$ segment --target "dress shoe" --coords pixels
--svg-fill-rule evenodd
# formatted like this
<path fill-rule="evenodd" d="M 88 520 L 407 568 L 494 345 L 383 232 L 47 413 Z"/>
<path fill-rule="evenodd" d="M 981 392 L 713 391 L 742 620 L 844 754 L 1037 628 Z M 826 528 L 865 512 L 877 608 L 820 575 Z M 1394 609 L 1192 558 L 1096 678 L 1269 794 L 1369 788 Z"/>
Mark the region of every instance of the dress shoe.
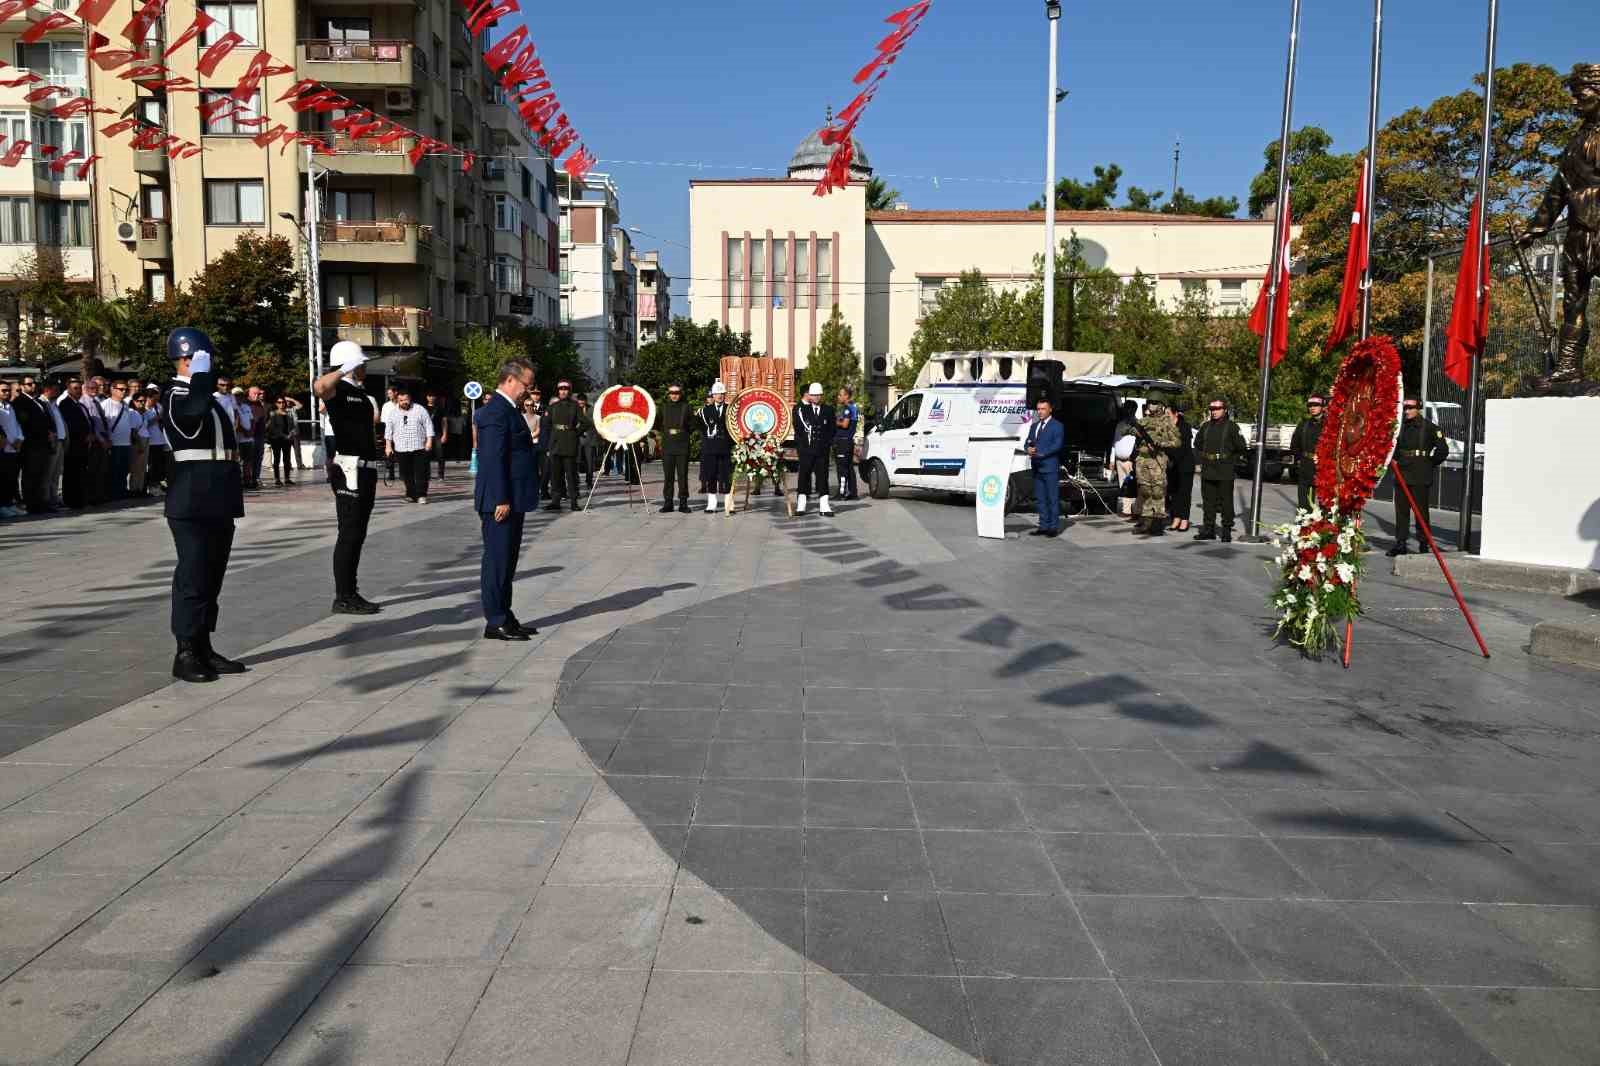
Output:
<path fill-rule="evenodd" d="M 1061 529 L 1053 529 L 1044 531 L 1043 535 L 1049 538 L 1055 538 L 1059 537 L 1061 533 Z"/>
<path fill-rule="evenodd" d="M 513 642 L 524 642 L 530 639 L 528 634 L 519 629 L 514 629 L 507 625 L 499 626 L 486 626 L 483 634 L 485 639 Z"/>
<path fill-rule="evenodd" d="M 1231 530 L 1221 531 L 1219 538 L 1220 542 L 1225 543 L 1231 543 L 1233 539 L 1232 532 Z"/>
<path fill-rule="evenodd" d="M 680 513 L 686 514 L 690 513 L 690 508 L 688 502 L 685 500 L 679 502 L 677 509 Z"/>
<path fill-rule="evenodd" d="M 1032 536 L 1042 536 L 1047 535 L 1047 531 L 1043 529 L 1036 529 L 1029 532 L 1027 535 Z"/>
<path fill-rule="evenodd" d="M 379 607 L 357 595 L 350 597 L 336 598 L 333 602 L 331 610 L 336 614 L 373 615 L 379 613 Z"/>
<path fill-rule="evenodd" d="M 1393 546 L 1385 552 L 1386 556 L 1393 557 L 1409 554 L 1409 550 L 1404 543 L 1400 543 Z"/>
<path fill-rule="evenodd" d="M 1164 536 L 1167 532 L 1166 527 L 1160 524 L 1159 521 L 1154 521 L 1147 528 L 1146 532 L 1148 536 L 1155 537 Z"/>
<path fill-rule="evenodd" d="M 209 633 L 195 642 L 198 650 L 213 672 L 219 675 L 226 674 L 241 674 L 247 672 L 247 667 L 241 662 L 229 659 L 219 653 L 212 647 Z"/>
<path fill-rule="evenodd" d="M 544 510 L 547 512 L 561 512 L 563 509 L 562 505 L 558 502 L 554 502 L 545 506 Z"/>
<path fill-rule="evenodd" d="M 537 628 L 520 622 L 515 616 L 510 616 L 504 628 L 512 629 L 531 637 L 538 634 Z"/>
<path fill-rule="evenodd" d="M 1199 541 L 1217 540 L 1217 533 L 1212 527 L 1204 527 L 1195 535 L 1194 539 Z"/>
<path fill-rule="evenodd" d="M 672 513 L 674 510 L 674 506 L 671 502 L 667 502 L 659 508 L 659 513 Z"/>
<path fill-rule="evenodd" d="M 207 683 L 216 681 L 218 677 L 193 643 L 188 641 L 180 641 L 172 666 L 172 676 L 179 680 L 191 683 Z"/>

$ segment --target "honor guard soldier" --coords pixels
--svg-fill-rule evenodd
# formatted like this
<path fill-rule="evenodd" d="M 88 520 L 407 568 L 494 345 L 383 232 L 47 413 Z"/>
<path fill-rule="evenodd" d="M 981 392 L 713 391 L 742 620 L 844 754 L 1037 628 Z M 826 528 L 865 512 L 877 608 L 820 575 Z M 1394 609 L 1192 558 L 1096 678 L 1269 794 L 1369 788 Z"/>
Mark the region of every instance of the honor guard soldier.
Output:
<path fill-rule="evenodd" d="M 175 364 L 162 413 L 164 434 L 171 449 L 172 470 L 163 508 L 177 553 L 171 596 L 171 627 L 178 646 L 171 671 L 175 678 L 188 682 L 212 682 L 222 673 L 244 673 L 244 665 L 219 655 L 210 644 L 218 619 L 218 601 L 233 543 L 235 519 L 244 515 L 242 478 L 233 423 L 214 398 L 213 346 L 206 334 L 196 328 L 182 327 L 172 331 L 167 341 L 168 356 Z"/>
<path fill-rule="evenodd" d="M 1312 394 L 1306 401 L 1307 417 L 1298 424 L 1293 434 L 1290 447 L 1295 458 L 1298 489 L 1298 509 L 1302 511 L 1311 510 L 1314 500 L 1314 487 L 1316 476 L 1316 456 L 1324 421 L 1325 399 L 1319 394 Z"/>
<path fill-rule="evenodd" d="M 716 512 L 718 493 L 732 493 L 732 443 L 727 424 L 728 408 L 726 401 L 726 387 L 723 382 L 717 381 L 712 386 L 709 401 L 700 411 L 700 419 L 703 431 L 700 474 L 703 487 L 707 494 L 706 513 Z"/>
<path fill-rule="evenodd" d="M 1241 431 L 1228 415 L 1226 403 L 1219 397 L 1208 403 L 1208 419 L 1198 428 L 1195 445 L 1196 456 L 1200 466 L 1203 513 L 1203 527 L 1196 535 L 1195 540 L 1220 540 L 1224 543 L 1230 543 L 1235 519 L 1234 498 L 1234 483 L 1238 460 L 1249 450 Z"/>
<path fill-rule="evenodd" d="M 1403 402 L 1403 419 L 1398 435 L 1394 456 L 1395 464 L 1417 502 L 1419 524 L 1431 529 L 1430 512 L 1430 492 L 1436 468 L 1449 457 L 1449 448 L 1442 431 L 1422 414 L 1420 402 L 1408 396 Z M 1385 554 L 1391 557 L 1407 554 L 1411 523 L 1411 510 L 1404 491 L 1395 485 L 1394 497 L 1395 517 L 1395 544 Z M 1425 538 L 1419 527 L 1417 538 L 1418 551 L 1426 550 Z"/>
<path fill-rule="evenodd" d="M 380 607 L 360 596 L 358 589 L 358 569 L 376 494 L 378 457 L 375 428 L 379 421 L 379 407 L 362 386 L 367 359 L 361 346 L 351 341 L 338 341 L 328 353 L 332 369 L 316 380 L 312 391 L 325 402 L 334 437 L 327 474 L 336 502 L 337 538 L 333 555 L 333 570 L 336 595 L 332 605 L 333 613 L 368 615 L 378 613 Z"/>
<path fill-rule="evenodd" d="M 813 382 L 809 387 L 803 401 L 794 407 L 794 436 L 799 462 L 796 517 L 806 513 L 807 501 L 814 481 L 818 490 L 820 513 L 826 516 L 833 516 L 829 500 L 828 483 L 830 479 L 829 462 L 836 427 L 833 407 L 822 402 L 824 394 L 822 384 Z"/>
<path fill-rule="evenodd" d="M 572 511 L 578 511 L 578 464 L 583 413 L 572 396 L 570 382 L 562 380 L 556 386 L 556 399 L 549 407 L 549 426 L 551 434 L 547 455 L 552 465 L 551 488 L 554 499 L 544 510 L 558 512 L 562 510 L 562 499 L 569 499 Z"/>
<path fill-rule="evenodd" d="M 674 486 L 676 482 L 678 500 L 677 509 L 682 513 L 688 513 L 688 466 L 692 420 L 692 412 L 680 384 L 669 384 L 667 398 L 658 408 L 657 417 L 664 477 L 661 513 L 670 513 L 673 509 Z"/>

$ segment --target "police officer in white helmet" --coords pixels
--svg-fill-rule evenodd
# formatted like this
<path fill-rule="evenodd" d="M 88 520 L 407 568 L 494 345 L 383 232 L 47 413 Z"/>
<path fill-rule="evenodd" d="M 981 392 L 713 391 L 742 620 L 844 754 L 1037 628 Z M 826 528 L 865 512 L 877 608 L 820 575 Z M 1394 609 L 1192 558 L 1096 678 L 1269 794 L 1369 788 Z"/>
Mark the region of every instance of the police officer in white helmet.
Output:
<path fill-rule="evenodd" d="M 381 608 L 359 595 L 357 578 L 361 554 L 375 502 L 378 458 L 375 427 L 379 420 L 379 407 L 363 387 L 367 357 L 359 344 L 346 340 L 335 343 L 329 353 L 330 370 L 314 382 L 313 393 L 324 401 L 333 431 L 333 450 L 329 457 L 329 480 L 335 496 L 338 532 L 333 558 L 335 593 L 332 613 L 375 615 Z"/>

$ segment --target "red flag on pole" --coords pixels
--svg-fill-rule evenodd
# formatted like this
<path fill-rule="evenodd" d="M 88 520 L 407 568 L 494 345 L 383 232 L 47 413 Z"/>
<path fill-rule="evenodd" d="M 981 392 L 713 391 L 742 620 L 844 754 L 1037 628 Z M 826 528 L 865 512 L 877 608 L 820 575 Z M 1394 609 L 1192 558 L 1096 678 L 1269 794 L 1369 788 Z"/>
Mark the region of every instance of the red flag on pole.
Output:
<path fill-rule="evenodd" d="M 1447 333 L 1447 350 L 1444 365 L 1444 373 L 1461 388 L 1469 389 L 1472 362 L 1475 357 L 1481 356 L 1485 348 L 1489 313 L 1490 263 L 1487 225 L 1483 230 L 1481 246 L 1477 244 L 1480 205 L 1475 198 L 1471 208 L 1456 287 L 1452 314 Z M 1474 285 L 1480 285 L 1474 299 Z"/>
<path fill-rule="evenodd" d="M 1370 224 L 1367 197 L 1368 180 L 1365 159 L 1359 172 L 1354 211 L 1352 215 L 1349 245 L 1343 285 L 1339 304 L 1324 350 L 1330 353 L 1341 343 L 1359 330 L 1361 315 L 1361 291 L 1368 267 L 1366 232 Z"/>
<path fill-rule="evenodd" d="M 1287 195 L 1278 216 L 1280 224 L 1277 230 L 1280 269 L 1277 284 L 1279 292 L 1275 309 L 1270 365 L 1276 366 L 1287 352 L 1288 337 L 1290 263 L 1290 249 L 1292 225 L 1290 208 Z M 1270 265 L 1249 321 L 1249 329 L 1259 336 L 1265 337 L 1268 311 L 1273 285 Z"/>

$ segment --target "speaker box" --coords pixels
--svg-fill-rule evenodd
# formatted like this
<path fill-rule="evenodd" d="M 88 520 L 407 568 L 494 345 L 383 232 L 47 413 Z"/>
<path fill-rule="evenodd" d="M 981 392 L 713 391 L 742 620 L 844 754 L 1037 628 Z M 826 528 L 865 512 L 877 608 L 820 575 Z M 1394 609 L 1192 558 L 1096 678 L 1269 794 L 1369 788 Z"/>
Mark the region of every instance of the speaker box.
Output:
<path fill-rule="evenodd" d="M 1054 408 L 1059 407 L 1059 399 L 1062 377 L 1065 368 L 1063 363 L 1056 360 L 1039 359 L 1031 361 L 1028 368 L 1026 399 L 1030 410 L 1035 408 L 1040 399 L 1048 399 Z"/>

